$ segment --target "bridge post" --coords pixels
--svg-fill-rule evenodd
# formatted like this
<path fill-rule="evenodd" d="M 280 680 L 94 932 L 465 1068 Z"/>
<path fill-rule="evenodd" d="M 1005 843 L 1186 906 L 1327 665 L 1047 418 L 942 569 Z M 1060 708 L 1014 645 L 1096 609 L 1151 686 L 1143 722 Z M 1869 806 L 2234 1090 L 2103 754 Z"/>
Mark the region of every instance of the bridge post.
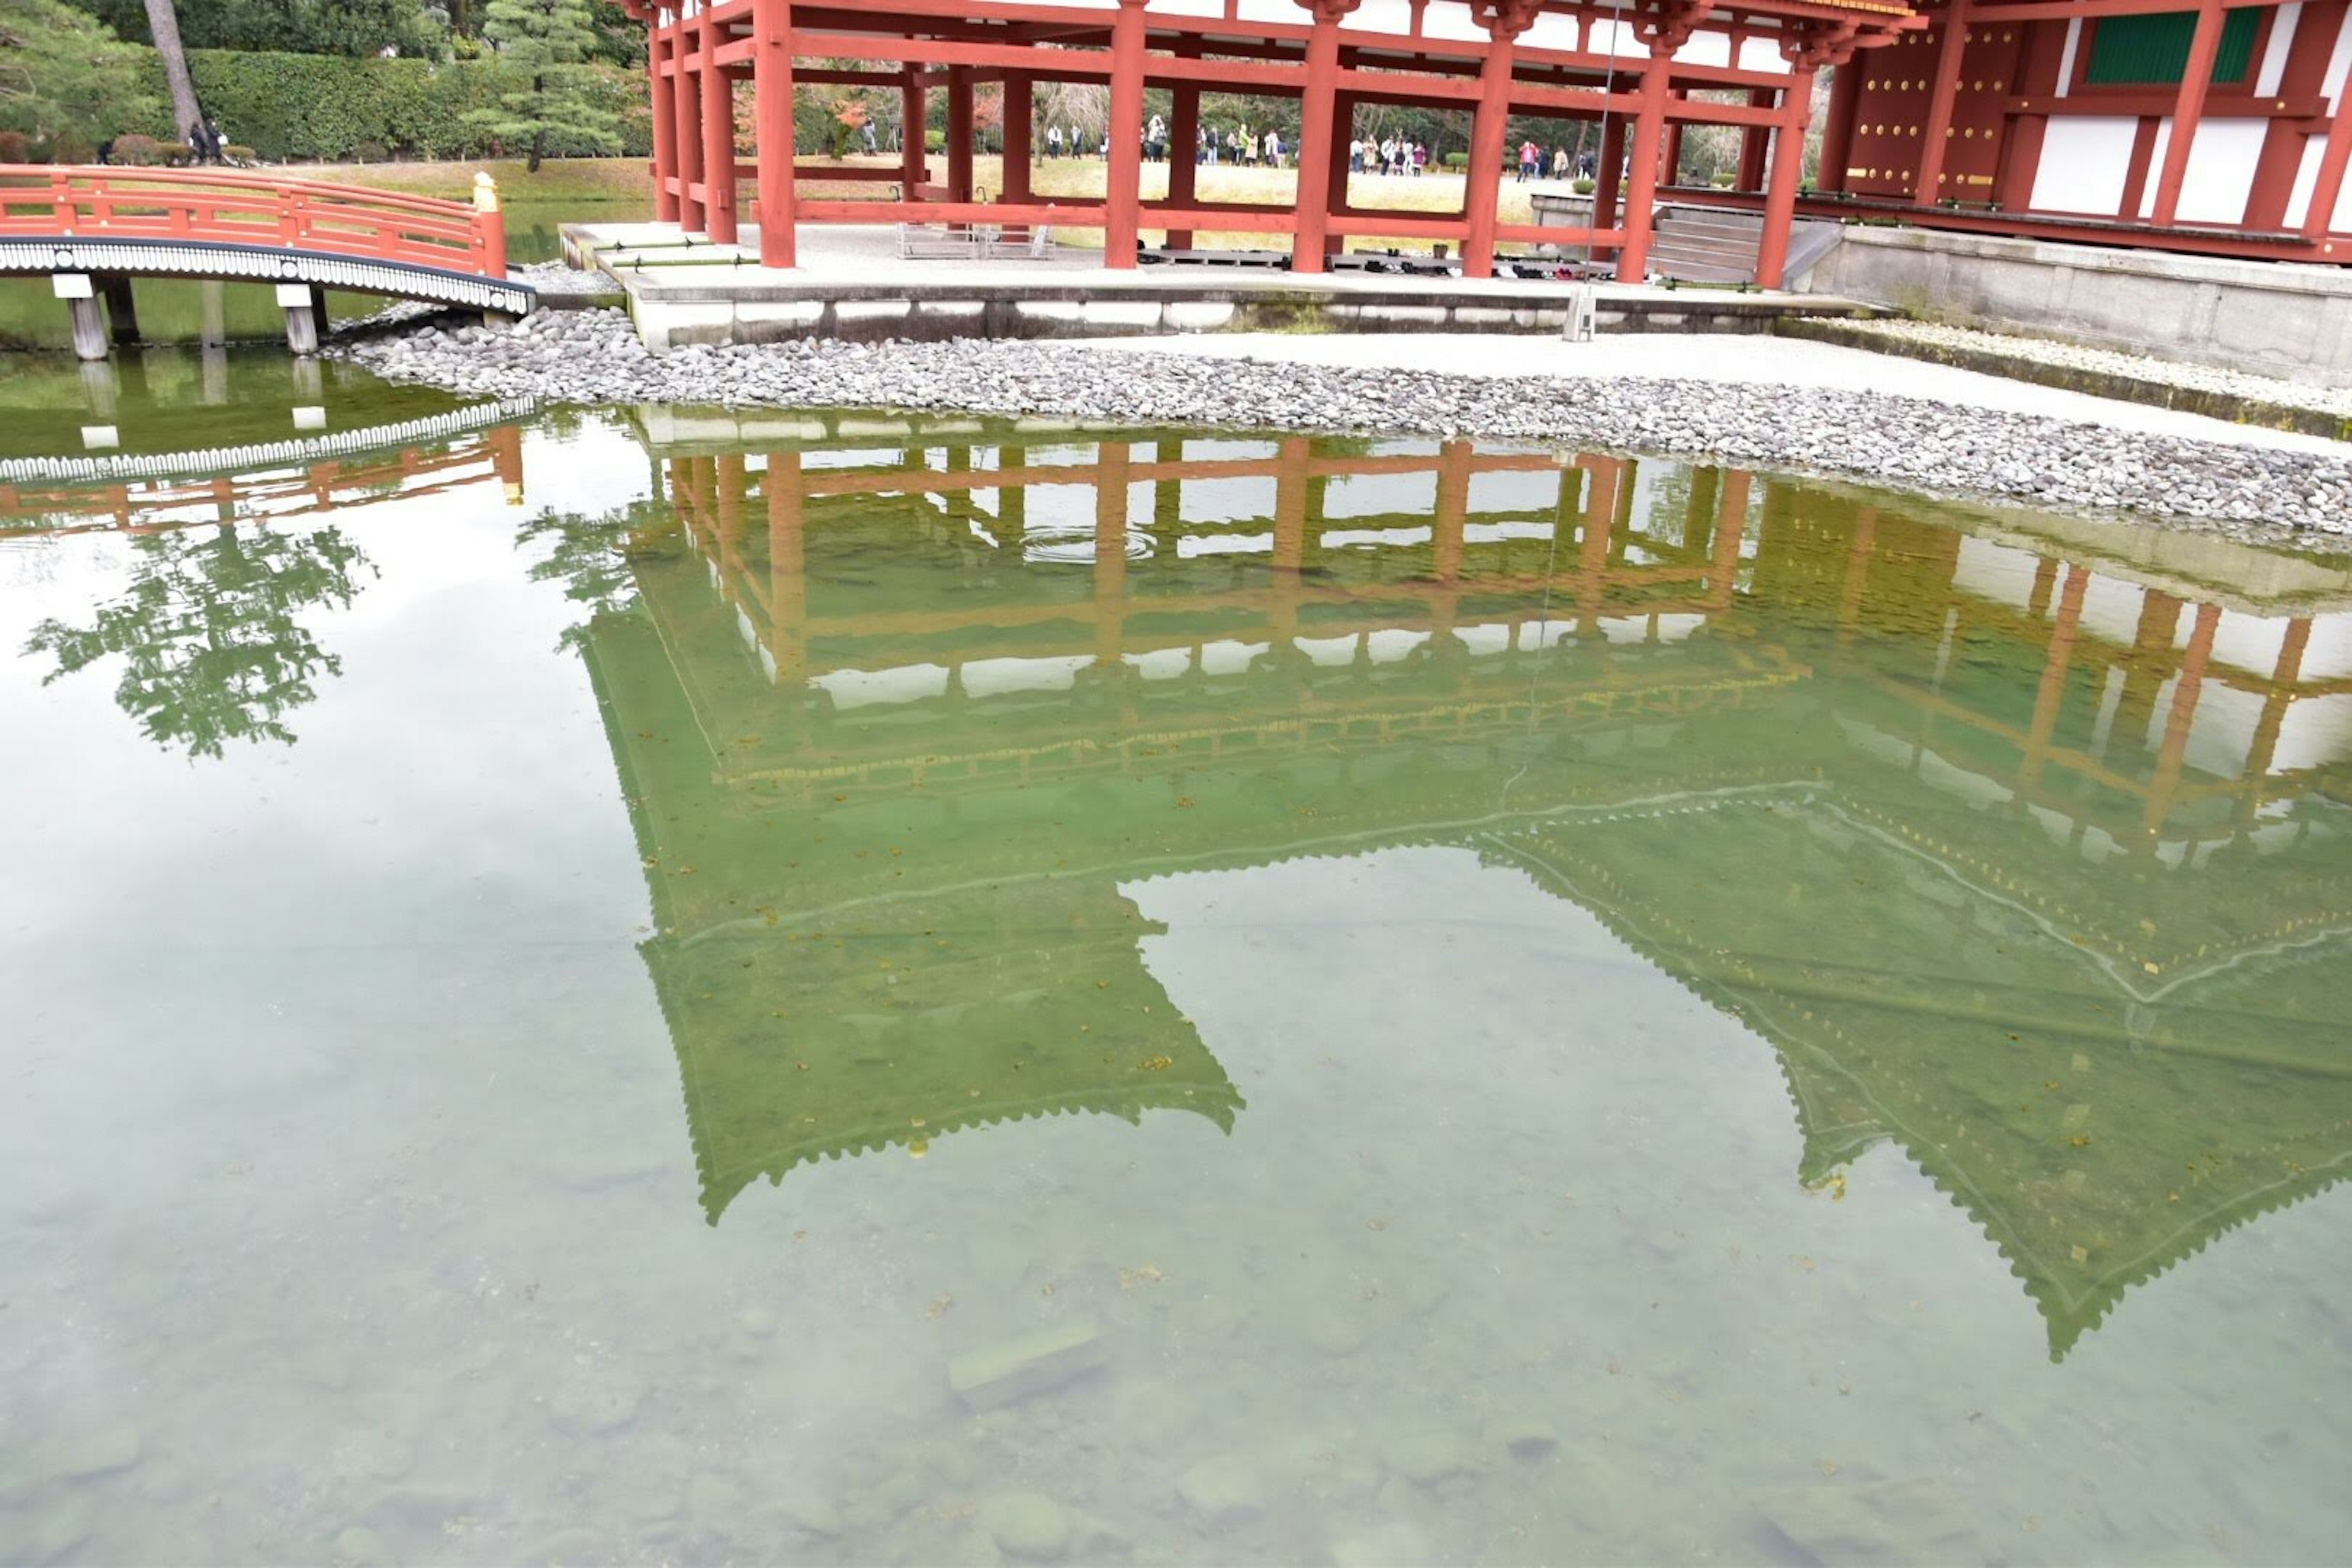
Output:
<path fill-rule="evenodd" d="M 73 348 L 79 358 L 86 362 L 105 360 L 110 353 L 102 311 L 89 274 L 57 274 L 52 279 L 54 296 L 68 302 L 71 323 Z"/>
<path fill-rule="evenodd" d="M 299 357 L 314 356 L 319 351 L 320 321 L 315 308 L 316 297 L 310 284 L 294 283 L 276 285 L 276 300 L 284 311 L 287 341 L 289 350 Z"/>
<path fill-rule="evenodd" d="M 104 300 L 113 343 L 118 346 L 134 345 L 142 342 L 131 278 L 123 274 L 100 274 L 96 279 L 97 290 Z"/>

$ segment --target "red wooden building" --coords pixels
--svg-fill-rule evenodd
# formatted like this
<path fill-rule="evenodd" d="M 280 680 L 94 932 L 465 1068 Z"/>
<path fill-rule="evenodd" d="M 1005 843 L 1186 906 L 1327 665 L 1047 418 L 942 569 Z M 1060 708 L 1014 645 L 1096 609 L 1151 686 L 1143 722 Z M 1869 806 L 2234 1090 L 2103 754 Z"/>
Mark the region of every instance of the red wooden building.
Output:
<path fill-rule="evenodd" d="M 1738 187 L 1764 214 L 1757 279 L 1769 288 L 1781 280 L 1817 71 L 1864 58 L 1926 25 L 1900 0 L 898 0 L 887 6 L 844 0 L 629 0 L 650 27 L 658 218 L 732 243 L 743 220 L 756 224 L 761 261 L 793 266 L 798 224 L 928 221 L 1100 227 L 1109 267 L 1131 267 L 1150 235 L 1179 247 L 1216 231 L 1288 234 L 1294 271 L 1320 271 L 1349 236 L 1387 236 L 1457 247 L 1467 277 L 1490 276 L 1497 247 L 1542 243 L 1592 247 L 1629 279 L 1647 276 L 1654 202 L 1682 127 L 1723 124 L 1744 133 Z M 1511 114 L 1589 121 L 1601 132 L 1595 215 L 1586 226 L 1499 223 L 1496 182 L 1471 178 L 1458 213 L 1404 213 L 1349 204 L 1347 143 L 1360 107 L 1380 103 L 1456 110 L 1469 117 L 1471 169 L 1501 171 Z M 925 125 L 929 92 L 945 93 L 948 146 L 936 162 L 908 135 L 896 200 L 825 195 L 826 182 L 874 178 L 873 171 L 791 162 L 794 87 L 820 83 L 892 89 L 905 94 L 905 123 Z M 1201 200 L 1190 158 L 1203 90 L 1297 101 L 1298 199 L 1288 206 Z M 1111 132 L 1105 197 L 1035 197 L 1029 188 L 1035 87 L 1054 80 L 1108 83 Z M 1005 188 L 985 203 L 973 182 L 973 91 L 1001 82 L 1004 97 Z M 1168 89 L 1173 159 L 1164 198 L 1141 197 L 1146 88 Z M 755 154 L 738 152 L 732 84 L 749 80 L 755 102 Z"/>
<path fill-rule="evenodd" d="M 2325 263 L 2352 260 L 2352 193 L 2345 179 L 2352 127 L 2344 101 L 2352 59 L 2352 18 L 2346 0 L 2206 0 L 2184 9 L 2180 0 L 1943 0 L 1924 29 L 1835 73 L 1819 184 L 1851 208 L 1894 210 L 1910 221 L 1984 231 Z"/>

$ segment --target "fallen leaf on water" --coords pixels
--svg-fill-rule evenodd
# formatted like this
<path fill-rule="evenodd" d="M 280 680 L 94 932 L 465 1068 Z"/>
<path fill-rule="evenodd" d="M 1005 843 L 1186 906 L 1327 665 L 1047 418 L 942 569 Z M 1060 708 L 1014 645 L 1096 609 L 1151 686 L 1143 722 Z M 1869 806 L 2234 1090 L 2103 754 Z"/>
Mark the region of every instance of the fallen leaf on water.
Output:
<path fill-rule="evenodd" d="M 1145 1058 L 1139 1065 L 1140 1070 L 1150 1071 L 1159 1071 L 1172 1066 L 1172 1058 L 1162 1055 Z"/>
<path fill-rule="evenodd" d="M 927 1317 L 932 1320 L 938 1319 L 953 1305 L 952 1296 L 944 1294 L 929 1303 L 926 1312 Z"/>

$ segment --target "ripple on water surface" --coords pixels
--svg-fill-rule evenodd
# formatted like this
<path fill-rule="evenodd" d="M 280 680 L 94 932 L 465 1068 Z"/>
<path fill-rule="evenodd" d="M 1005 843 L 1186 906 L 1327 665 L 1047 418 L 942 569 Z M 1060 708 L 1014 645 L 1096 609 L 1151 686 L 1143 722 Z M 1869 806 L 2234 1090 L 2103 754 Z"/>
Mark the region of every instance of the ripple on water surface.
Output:
<path fill-rule="evenodd" d="M 349 374 L 274 403 L 259 379 L 214 429 L 121 423 L 140 478 L 18 482 L 0 522 L 0 807 L 17 829 L 0 895 L 0 982 L 12 1000 L 0 1244 L 0 1538 L 28 1560 L 1273 1561 L 2315 1559 L 2341 1552 L 2352 1213 L 2331 1187 L 2351 1149 L 2352 562 L 2010 512 L 1963 513 L 1765 475 L 1461 442 L 1267 438 L 654 410 L 523 419 L 372 396 Z M 161 460 L 316 405 L 334 443 L 195 475 Z"/>

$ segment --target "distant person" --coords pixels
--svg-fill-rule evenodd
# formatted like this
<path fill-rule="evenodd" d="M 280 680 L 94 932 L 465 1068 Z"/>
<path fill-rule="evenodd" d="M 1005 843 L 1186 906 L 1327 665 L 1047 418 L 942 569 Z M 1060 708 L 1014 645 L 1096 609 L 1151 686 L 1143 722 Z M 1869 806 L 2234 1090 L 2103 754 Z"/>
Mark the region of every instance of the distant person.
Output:
<path fill-rule="evenodd" d="M 864 150 L 868 156 L 878 155 L 879 151 L 877 132 L 874 123 L 870 120 L 864 122 L 862 128 Z"/>
<path fill-rule="evenodd" d="M 1279 168 L 1283 166 L 1283 144 L 1277 130 L 1269 127 L 1265 137 L 1265 152 L 1266 163 L 1269 167 Z"/>
<path fill-rule="evenodd" d="M 1205 126 L 1196 128 L 1196 142 L 1194 150 L 1194 161 L 1197 167 L 1213 163 L 1213 141 Z"/>
<path fill-rule="evenodd" d="M 1562 180 L 1567 179 L 1570 164 L 1570 155 L 1569 151 L 1564 145 L 1556 150 L 1552 162 L 1551 174 L 1554 179 Z"/>
<path fill-rule="evenodd" d="M 1046 141 L 1047 159 L 1059 159 L 1062 152 L 1062 134 L 1058 123 L 1049 126 Z"/>
<path fill-rule="evenodd" d="M 1540 151 L 1531 140 L 1523 142 L 1519 150 L 1518 183 L 1526 183 L 1535 178 L 1538 171 Z"/>
<path fill-rule="evenodd" d="M 1350 174 L 1360 174 L 1364 172 L 1363 142 L 1360 139 L 1351 139 L 1349 147 L 1349 166 Z"/>
<path fill-rule="evenodd" d="M 186 132 L 186 141 L 194 162 L 199 164 L 214 162 L 205 120 L 201 116 L 192 121 Z"/>
<path fill-rule="evenodd" d="M 1412 152 L 1412 174 L 1417 177 L 1425 175 L 1430 156 L 1427 145 L 1422 142 L 1414 142 Z"/>
<path fill-rule="evenodd" d="M 1167 130 L 1164 121 L 1155 113 L 1150 119 L 1145 130 L 1144 147 L 1146 161 L 1157 163 L 1164 160 L 1167 148 Z"/>

